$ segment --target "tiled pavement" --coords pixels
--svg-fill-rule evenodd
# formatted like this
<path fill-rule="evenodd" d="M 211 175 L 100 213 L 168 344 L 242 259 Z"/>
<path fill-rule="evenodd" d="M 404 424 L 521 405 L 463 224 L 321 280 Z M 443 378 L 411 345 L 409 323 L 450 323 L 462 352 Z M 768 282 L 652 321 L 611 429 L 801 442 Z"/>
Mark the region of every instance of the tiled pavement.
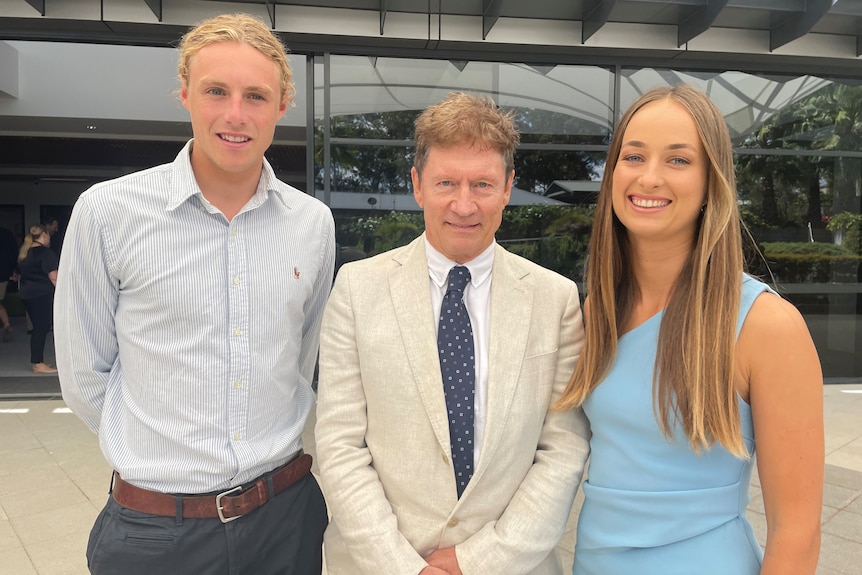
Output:
<path fill-rule="evenodd" d="M 61 400 L 0 401 L 0 515 L 0 575 L 87 575 L 84 553 L 89 530 L 106 497 L 110 472 L 103 460 L 95 437 L 70 413 Z M 826 433 L 826 484 L 823 512 L 823 540 L 818 575 L 862 574 L 862 384 L 824 385 Z M 759 487 L 755 480 L 751 488 L 752 496 L 749 515 L 762 542 L 765 536 L 765 521 Z M 579 496 L 568 529 L 558 549 L 565 565 L 571 565 L 575 537 L 574 528 L 580 500 Z"/>

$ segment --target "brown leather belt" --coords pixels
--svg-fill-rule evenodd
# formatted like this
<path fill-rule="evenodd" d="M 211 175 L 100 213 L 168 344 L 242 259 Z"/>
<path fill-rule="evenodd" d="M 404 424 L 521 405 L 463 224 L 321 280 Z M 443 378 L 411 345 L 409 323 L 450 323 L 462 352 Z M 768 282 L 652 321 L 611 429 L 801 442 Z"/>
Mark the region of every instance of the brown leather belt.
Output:
<path fill-rule="evenodd" d="M 217 494 L 205 495 L 173 495 L 142 489 L 124 481 L 115 470 L 114 475 L 112 497 L 122 506 L 132 510 L 153 515 L 173 517 L 180 515 L 184 518 L 218 518 L 225 524 L 253 511 L 309 473 L 312 465 L 312 456 L 301 452 L 293 460 L 245 485 L 235 487 Z M 273 488 L 271 496 L 269 488 L 270 480 Z"/>

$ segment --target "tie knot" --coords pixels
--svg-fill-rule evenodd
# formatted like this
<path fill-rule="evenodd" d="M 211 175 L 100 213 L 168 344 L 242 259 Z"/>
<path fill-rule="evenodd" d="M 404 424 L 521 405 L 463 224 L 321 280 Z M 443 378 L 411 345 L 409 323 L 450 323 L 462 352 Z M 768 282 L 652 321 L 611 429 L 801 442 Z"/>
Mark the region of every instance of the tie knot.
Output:
<path fill-rule="evenodd" d="M 448 277 L 448 283 L 447 292 L 455 291 L 463 294 L 464 289 L 471 278 L 470 273 L 468 268 L 464 266 L 455 266 L 450 271 Z"/>

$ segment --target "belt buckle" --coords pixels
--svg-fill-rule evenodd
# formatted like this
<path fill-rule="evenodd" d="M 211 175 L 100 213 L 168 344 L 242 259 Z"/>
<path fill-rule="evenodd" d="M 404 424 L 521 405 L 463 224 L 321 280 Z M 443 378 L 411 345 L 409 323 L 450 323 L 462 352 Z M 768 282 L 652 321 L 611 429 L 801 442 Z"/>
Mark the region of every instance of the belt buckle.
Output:
<path fill-rule="evenodd" d="M 215 501 L 217 509 L 218 516 L 220 520 L 223 524 L 239 519 L 243 515 L 237 515 L 232 517 L 226 518 L 223 513 L 223 507 L 221 504 L 221 499 L 233 493 L 242 491 L 242 486 L 239 486 L 223 492 L 215 496 Z"/>

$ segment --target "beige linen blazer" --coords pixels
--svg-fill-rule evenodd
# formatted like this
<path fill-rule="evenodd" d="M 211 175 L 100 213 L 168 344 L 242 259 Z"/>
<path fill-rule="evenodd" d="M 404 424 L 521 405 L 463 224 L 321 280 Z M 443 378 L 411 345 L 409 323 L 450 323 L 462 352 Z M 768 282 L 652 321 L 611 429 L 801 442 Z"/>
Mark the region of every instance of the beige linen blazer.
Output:
<path fill-rule="evenodd" d="M 447 416 L 437 349 L 424 240 L 422 236 L 410 244 L 375 257 L 346 264 L 339 273 L 325 311 L 321 339 L 319 395 L 315 435 L 322 484 L 332 516 L 324 544 L 328 575 L 416 575 L 427 565 L 422 558 L 438 548 L 453 547 L 464 575 L 562 574 L 555 548 L 563 533 L 588 452 L 588 426 L 582 411 L 549 412 L 549 406 L 564 391 L 584 339 L 577 287 L 572 281 L 496 246 L 493 263 L 485 439 L 476 471 L 460 500 L 457 495 L 450 450 Z"/>

